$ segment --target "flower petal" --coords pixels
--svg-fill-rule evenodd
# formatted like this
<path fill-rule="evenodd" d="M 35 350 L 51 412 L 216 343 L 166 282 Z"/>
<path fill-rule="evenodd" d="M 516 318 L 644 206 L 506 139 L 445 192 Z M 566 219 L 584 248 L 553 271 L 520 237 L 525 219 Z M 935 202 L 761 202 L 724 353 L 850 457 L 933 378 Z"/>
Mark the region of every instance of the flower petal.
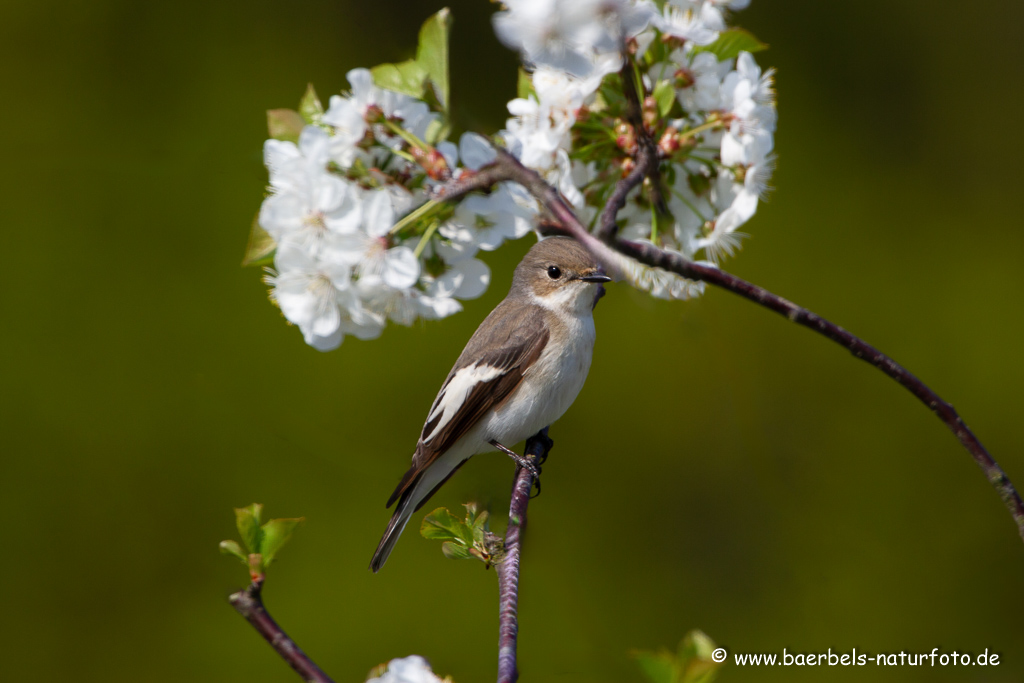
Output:
<path fill-rule="evenodd" d="M 381 275 L 385 284 L 396 289 L 407 289 L 416 284 L 420 273 L 420 264 L 411 248 L 403 246 L 399 246 L 386 251 L 384 258 L 384 267 Z"/>

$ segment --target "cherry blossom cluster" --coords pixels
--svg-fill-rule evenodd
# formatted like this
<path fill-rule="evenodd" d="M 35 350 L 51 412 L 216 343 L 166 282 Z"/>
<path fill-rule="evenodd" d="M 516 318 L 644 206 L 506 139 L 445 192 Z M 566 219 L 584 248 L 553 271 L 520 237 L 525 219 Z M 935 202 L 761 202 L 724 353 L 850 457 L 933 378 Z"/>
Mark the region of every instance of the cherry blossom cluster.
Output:
<path fill-rule="evenodd" d="M 268 139 L 263 154 L 270 178 L 270 193 L 261 206 L 258 223 L 276 245 L 271 272 L 266 279 L 285 318 L 301 330 L 307 343 L 321 351 L 336 348 L 347 334 L 366 340 L 379 336 L 388 321 L 409 325 L 418 318 L 439 319 L 462 310 L 459 301 L 478 297 L 489 286 L 489 267 L 475 256 L 479 249 L 494 250 L 506 239 L 522 238 L 531 228 L 532 203 L 504 187 L 486 196 L 471 196 L 454 208 L 426 202 L 430 188 L 467 168 L 477 168 L 493 159 L 493 149 L 483 137 L 471 133 L 463 135 L 459 146 L 444 140 L 427 141 L 440 117 L 421 100 L 377 87 L 367 69 L 355 69 L 348 74 L 351 92 L 331 97 L 327 110 L 313 114 L 295 141 Z M 405 220 L 418 210 L 420 220 Z"/>
<path fill-rule="evenodd" d="M 620 235 L 714 264 L 735 251 L 743 235 L 737 230 L 754 215 L 772 173 L 775 112 L 771 71 L 761 72 L 751 53 L 765 47 L 747 32 L 727 26 L 728 11 L 743 9 L 750 0 L 668 0 L 657 5 L 647 0 L 506 0 L 493 18 L 497 37 L 523 55 L 518 96 L 508 103 L 509 119 L 493 140 L 471 132 L 449 141 L 446 9 L 425 23 L 416 60 L 348 72 L 349 91 L 330 97 L 326 109 L 310 88 L 299 109 L 269 111 L 271 135 L 263 150 L 270 183 L 251 238 L 247 261 L 267 266 L 271 298 L 313 348 L 336 349 L 346 335 L 368 340 L 379 336 L 388 322 L 410 325 L 417 319 L 440 319 L 462 310 L 460 301 L 479 297 L 489 286 L 490 272 L 477 255 L 531 232 L 541 208 L 521 187 L 509 183 L 447 203 L 437 188 L 491 163 L 498 143 L 554 186 L 584 221 L 593 225 L 616 185 L 635 169 L 642 144 L 657 150 L 653 173 L 631 192 L 619 217 Z M 687 298 L 703 291 L 702 284 L 628 261 L 622 271 L 632 284 L 662 298 Z"/>
<path fill-rule="evenodd" d="M 726 12 L 747 7 L 749 0 L 667 0 L 659 13 L 655 4 L 641 0 L 506 0 L 494 21 L 497 34 L 509 46 L 519 49 L 532 70 L 528 89 L 507 105 L 511 116 L 502 135 L 507 146 L 526 165 L 538 171 L 572 203 L 584 219 L 594 222 L 617 181 L 634 168 L 641 134 L 657 141 L 659 183 L 646 182 L 632 194 L 620 216 L 623 237 L 653 242 L 660 248 L 715 264 L 734 253 L 744 235 L 737 230 L 752 217 L 766 192 L 773 168 L 773 141 L 776 119 L 771 69 L 763 73 L 750 52 L 765 47 L 745 30 L 727 28 Z M 633 284 L 663 298 L 687 298 L 703 291 L 703 285 L 633 263 L 628 274 Z M 642 130 L 629 116 L 623 95 L 622 46 L 626 46 L 642 105 Z"/>

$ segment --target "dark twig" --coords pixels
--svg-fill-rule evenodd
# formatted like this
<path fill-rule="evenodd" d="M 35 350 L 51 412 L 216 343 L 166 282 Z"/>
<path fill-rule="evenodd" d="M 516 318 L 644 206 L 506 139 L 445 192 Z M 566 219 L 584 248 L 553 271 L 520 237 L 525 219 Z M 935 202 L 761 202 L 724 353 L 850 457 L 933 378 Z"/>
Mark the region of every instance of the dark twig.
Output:
<path fill-rule="evenodd" d="M 623 274 L 623 255 L 646 265 L 669 271 L 690 279 L 703 281 L 734 293 L 778 313 L 799 324 L 845 347 L 856 357 L 864 360 L 901 384 L 938 416 L 956 436 L 982 469 L 1013 517 L 1020 535 L 1024 540 L 1024 503 L 1011 481 L 969 428 L 965 425 L 953 407 L 917 378 L 882 352 L 838 326 L 783 298 L 717 268 L 698 264 L 650 245 L 614 238 L 614 230 L 607 231 L 604 241 L 591 234 L 557 192 L 536 173 L 502 150 L 498 150 L 498 159 L 485 169 L 488 176 L 480 178 L 496 182 L 511 180 L 523 185 L 545 208 L 564 233 L 577 239 L 613 274 Z"/>
<path fill-rule="evenodd" d="M 311 683 L 333 683 L 332 679 L 323 672 L 291 639 L 280 627 L 264 608 L 261 598 L 262 581 L 253 581 L 249 587 L 230 596 L 229 600 L 234 607 L 302 678 Z"/>
<path fill-rule="evenodd" d="M 635 157 L 636 167 L 618 182 L 600 215 L 595 233 L 600 240 L 607 241 L 617 233 L 616 217 L 625 205 L 628 194 L 646 178 L 650 179 L 650 198 L 657 211 L 663 214 L 666 210 L 662 194 L 658 146 L 645 125 L 643 118 L 643 98 L 638 90 L 633 61 L 627 52 L 620 75 L 627 105 L 625 115 L 628 123 L 632 126 L 637 143 L 637 151 Z"/>
<path fill-rule="evenodd" d="M 458 199 L 467 194 L 474 191 L 484 191 L 488 190 L 498 183 L 509 179 L 507 170 L 503 165 L 494 163 L 475 171 L 465 170 L 460 178 L 443 185 L 438 185 L 434 191 L 433 199 L 440 201 L 449 201 Z"/>
<path fill-rule="evenodd" d="M 509 520 L 505 540 L 505 554 L 497 568 L 499 588 L 499 640 L 498 683 L 514 683 L 518 678 L 517 660 L 518 608 L 518 584 L 520 564 L 520 539 L 527 523 L 527 509 L 535 476 L 527 469 L 519 467 L 516 471 L 510 505 Z M 547 435 L 549 428 L 545 427 L 542 431 L 527 440 L 523 456 L 537 465 L 543 462 L 553 445 L 552 440 Z"/>
<path fill-rule="evenodd" d="M 652 149 L 646 145 L 640 145 L 636 159 L 636 165 L 628 175 L 619 180 L 600 215 L 595 233 L 600 239 L 605 240 L 613 238 L 617 231 L 617 215 L 624 208 L 629 193 L 642 182 L 646 177 L 652 173 L 652 169 L 657 170 L 658 156 L 656 148 Z"/>
<path fill-rule="evenodd" d="M 906 388 L 938 416 L 954 434 L 982 469 L 1013 517 L 1022 538 L 1024 538 L 1024 504 L 1011 481 L 969 428 L 964 423 L 954 408 L 919 379 L 881 351 L 840 327 L 806 309 L 753 284 L 719 269 L 689 261 L 646 244 L 617 239 L 614 246 L 616 250 L 645 264 L 673 272 L 687 278 L 704 281 L 727 290 L 787 317 L 791 321 L 810 329 L 845 347 L 856 357 L 874 366 Z"/>

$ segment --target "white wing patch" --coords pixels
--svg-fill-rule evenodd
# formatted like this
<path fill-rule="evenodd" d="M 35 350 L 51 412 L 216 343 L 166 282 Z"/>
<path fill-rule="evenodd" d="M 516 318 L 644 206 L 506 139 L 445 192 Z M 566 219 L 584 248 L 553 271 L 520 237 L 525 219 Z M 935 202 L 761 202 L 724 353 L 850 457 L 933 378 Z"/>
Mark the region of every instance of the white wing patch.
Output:
<path fill-rule="evenodd" d="M 447 384 L 427 419 L 427 424 L 440 417 L 429 433 L 424 435 L 422 440 L 427 443 L 433 436 L 441 431 L 460 411 L 467 398 L 474 387 L 481 383 L 490 381 L 504 374 L 507 370 L 489 365 L 474 364 L 460 369 Z"/>

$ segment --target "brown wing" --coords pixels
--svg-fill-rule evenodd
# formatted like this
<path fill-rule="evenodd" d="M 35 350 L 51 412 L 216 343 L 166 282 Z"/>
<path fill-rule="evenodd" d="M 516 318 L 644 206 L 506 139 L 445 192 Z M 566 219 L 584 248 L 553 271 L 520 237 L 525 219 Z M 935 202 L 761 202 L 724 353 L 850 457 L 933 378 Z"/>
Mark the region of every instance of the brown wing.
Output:
<path fill-rule="evenodd" d="M 418 479 L 419 475 L 480 420 L 487 411 L 498 407 L 507 399 L 522 380 L 524 374 L 540 355 L 549 340 L 547 325 L 543 324 L 543 312 L 538 307 L 524 306 L 512 313 L 503 302 L 480 327 L 465 349 L 443 385 L 432 407 L 422 432 L 411 465 L 387 503 L 388 508 Z M 442 420 L 445 412 L 437 410 L 447 401 L 457 400 L 457 396 L 449 394 L 453 379 L 463 370 L 475 368 L 480 374 L 490 376 L 487 380 L 474 383 L 454 411 L 453 415 L 437 430 L 437 426 Z"/>

